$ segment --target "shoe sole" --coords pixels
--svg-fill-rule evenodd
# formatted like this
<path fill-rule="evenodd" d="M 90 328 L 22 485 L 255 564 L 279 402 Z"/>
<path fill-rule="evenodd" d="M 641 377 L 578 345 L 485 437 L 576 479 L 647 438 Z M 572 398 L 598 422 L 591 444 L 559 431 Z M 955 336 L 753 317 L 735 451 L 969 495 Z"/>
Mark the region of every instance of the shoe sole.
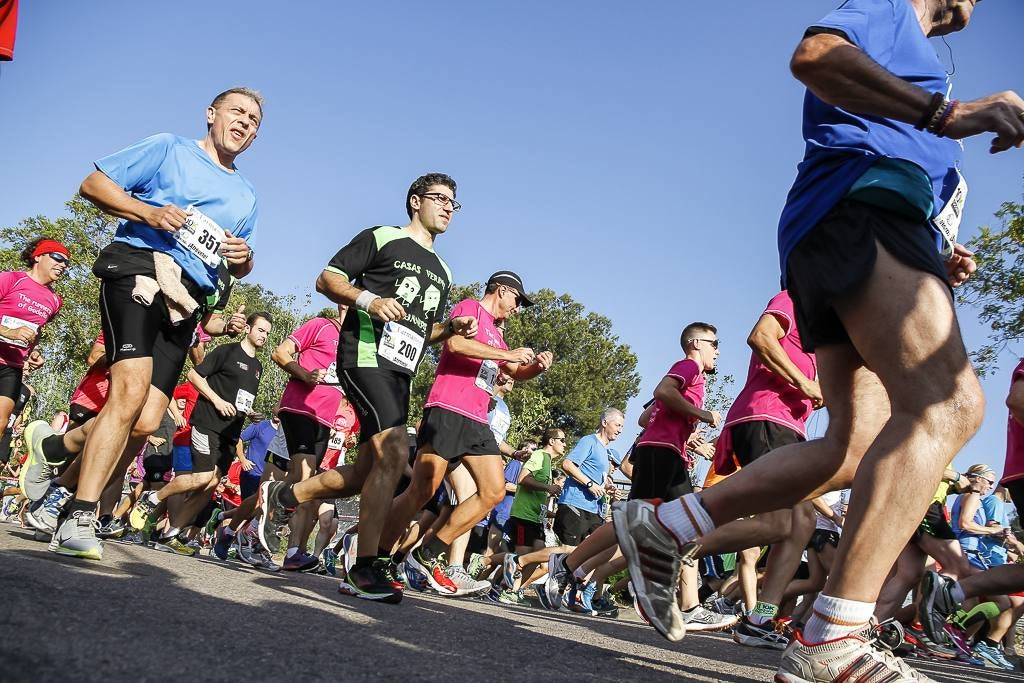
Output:
<path fill-rule="evenodd" d="M 56 531 L 55 527 L 51 528 L 45 524 L 36 519 L 30 510 L 26 510 L 24 517 L 35 530 L 40 532 L 52 534 Z"/>
<path fill-rule="evenodd" d="M 934 606 L 934 602 L 937 591 L 936 588 L 936 580 L 942 581 L 937 573 L 933 571 L 927 571 L 922 579 L 921 586 L 927 599 L 921 602 L 921 606 L 918 612 L 918 616 L 922 629 L 929 639 L 939 644 L 945 644 L 946 640 L 946 635 L 944 630 L 940 630 L 941 635 L 934 632 L 934 624 L 931 617 Z"/>
<path fill-rule="evenodd" d="M 409 553 L 406 560 L 411 566 L 422 574 L 426 579 L 428 585 L 440 594 L 444 596 L 453 596 L 457 592 L 457 588 L 454 590 L 437 582 L 433 577 L 430 571 L 415 559 L 415 553 Z"/>
<path fill-rule="evenodd" d="M 558 589 L 557 583 L 551 578 L 554 574 L 555 565 L 561 560 L 564 555 L 559 553 L 549 556 L 548 564 L 548 578 L 545 580 L 543 590 L 547 599 L 549 604 L 544 606 L 551 611 L 559 611 L 561 608 L 561 600 L 562 592 L 555 590 L 549 589 L 549 584 Z"/>
<path fill-rule="evenodd" d="M 739 618 L 734 620 L 716 624 L 687 624 L 686 627 L 687 632 L 693 631 L 696 632 L 712 632 L 725 630 L 733 627 L 739 622 Z"/>
<path fill-rule="evenodd" d="M 41 425 L 47 424 L 40 420 L 31 422 L 26 428 L 24 435 L 24 443 L 29 444 L 28 452 L 28 456 L 19 474 L 18 480 L 21 491 L 30 501 L 35 502 L 44 497 L 49 486 L 49 481 L 42 493 L 38 495 L 36 490 L 29 485 L 28 480 L 28 475 L 29 471 L 40 464 L 31 446 L 37 428 Z"/>
<path fill-rule="evenodd" d="M 270 549 L 265 533 L 265 526 L 267 522 L 268 510 L 265 503 L 269 493 L 270 484 L 274 482 L 267 481 L 260 485 L 258 491 L 257 504 L 260 509 L 259 520 L 256 531 L 259 540 L 264 549 L 272 555 L 275 549 Z"/>
<path fill-rule="evenodd" d="M 363 592 L 346 581 L 342 581 L 339 585 L 338 590 L 340 594 L 376 602 L 380 602 L 388 604 L 399 604 L 404 594 L 400 591 L 389 593 L 376 594 Z"/>
<path fill-rule="evenodd" d="M 51 547 L 50 551 L 62 556 L 96 560 L 102 560 L 102 549 L 91 551 L 77 551 L 65 548 L 58 545 L 55 549 Z"/>
<path fill-rule="evenodd" d="M 788 646 L 788 644 L 777 643 L 770 643 L 757 636 L 745 636 L 738 633 L 733 633 L 733 641 L 742 646 L 764 649 L 768 649 L 780 651 L 784 651 Z"/>
<path fill-rule="evenodd" d="M 650 616 L 654 614 L 653 606 L 646 592 L 642 579 L 643 575 L 636 544 L 629 531 L 627 515 L 624 509 L 621 514 L 613 515 L 613 525 L 619 546 L 627 561 L 631 577 L 637 577 L 642 580 L 632 582 L 635 597 L 642 611 L 642 616 L 663 636 L 671 642 L 681 641 L 685 636 L 686 630 L 683 626 L 680 634 L 671 634 L 659 620 Z"/>

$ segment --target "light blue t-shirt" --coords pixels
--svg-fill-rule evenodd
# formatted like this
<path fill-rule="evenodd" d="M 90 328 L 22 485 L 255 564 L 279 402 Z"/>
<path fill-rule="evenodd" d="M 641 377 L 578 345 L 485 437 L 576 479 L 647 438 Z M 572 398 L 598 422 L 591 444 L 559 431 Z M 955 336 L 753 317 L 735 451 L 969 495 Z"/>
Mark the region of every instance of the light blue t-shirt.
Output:
<path fill-rule="evenodd" d="M 808 90 L 803 105 L 803 133 L 806 144 L 805 155 L 781 216 L 777 233 L 783 281 L 786 277 L 788 256 L 801 239 L 845 196 L 854 184 L 882 158 L 901 159 L 916 165 L 928 177 L 933 195 L 932 216 L 942 209 L 957 187 L 962 151 L 958 141 L 917 130 L 911 124 L 873 116 L 856 114 L 825 103 Z M 947 74 L 932 45 L 922 31 L 910 2 L 906 0 L 848 0 L 812 27 L 816 30 L 823 29 L 840 33 L 889 72 L 930 92 L 948 93 L 949 88 Z M 937 249 L 940 238 L 936 230 Z"/>
<path fill-rule="evenodd" d="M 617 467 L 621 461 L 619 454 L 601 442 L 595 433 L 582 438 L 566 458 L 575 464 L 585 476 L 603 486 L 604 480 L 609 471 L 609 463 L 613 461 Z M 567 505 L 597 514 L 600 509 L 600 500 L 581 484 L 571 477 L 568 477 L 558 502 L 562 505 Z"/>
<path fill-rule="evenodd" d="M 133 145 L 96 161 L 94 166 L 135 198 L 148 204 L 159 207 L 173 204 L 184 210 L 193 205 L 225 230 L 252 243 L 257 224 L 257 207 L 254 187 L 239 173 L 227 171 L 215 164 L 195 140 L 164 133 L 148 137 Z M 173 233 L 153 228 L 143 223 L 125 220 L 120 223 L 114 239 L 136 247 L 170 254 L 190 278 L 206 292 L 215 291 L 217 279 L 217 268 L 209 266 L 179 243 Z"/>

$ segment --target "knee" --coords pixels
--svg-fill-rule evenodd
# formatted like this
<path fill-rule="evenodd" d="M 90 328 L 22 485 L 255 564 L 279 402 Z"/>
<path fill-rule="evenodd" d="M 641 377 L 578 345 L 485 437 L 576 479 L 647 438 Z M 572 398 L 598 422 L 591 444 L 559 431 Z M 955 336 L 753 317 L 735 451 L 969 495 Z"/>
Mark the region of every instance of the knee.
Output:
<path fill-rule="evenodd" d="M 478 486 L 478 495 L 483 505 L 488 509 L 495 507 L 504 499 L 504 487 L 497 487 L 488 485 L 482 487 Z"/>
<path fill-rule="evenodd" d="M 139 439 L 143 439 L 151 435 L 156 432 L 160 425 L 160 419 L 156 419 L 143 413 L 133 424 L 130 434 L 132 438 Z"/>

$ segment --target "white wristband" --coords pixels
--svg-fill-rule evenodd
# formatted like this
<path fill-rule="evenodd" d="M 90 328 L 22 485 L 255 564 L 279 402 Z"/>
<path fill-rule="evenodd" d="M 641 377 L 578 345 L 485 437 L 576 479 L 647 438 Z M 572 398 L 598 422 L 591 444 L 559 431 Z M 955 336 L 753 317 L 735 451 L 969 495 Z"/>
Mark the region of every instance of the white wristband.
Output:
<path fill-rule="evenodd" d="M 365 311 L 372 302 L 382 297 L 368 290 L 365 290 L 359 294 L 355 302 L 357 308 Z"/>

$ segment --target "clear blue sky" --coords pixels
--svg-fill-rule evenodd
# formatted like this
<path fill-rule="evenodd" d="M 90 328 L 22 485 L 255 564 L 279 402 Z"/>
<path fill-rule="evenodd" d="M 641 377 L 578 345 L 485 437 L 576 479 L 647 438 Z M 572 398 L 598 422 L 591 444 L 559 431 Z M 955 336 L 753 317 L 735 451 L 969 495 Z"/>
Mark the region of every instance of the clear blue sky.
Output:
<path fill-rule="evenodd" d="M 749 355 L 744 337 L 779 284 L 774 228 L 803 147 L 800 132 L 801 86 L 788 74 L 788 60 L 805 27 L 840 3 L 836 0 L 618 3 L 591 1 L 495 3 L 330 2 L 150 3 L 107 0 L 101 3 L 22 2 L 14 62 L 0 66 L 0 113 L 2 145 L 0 225 L 34 214 L 58 215 L 96 159 L 157 131 L 202 137 L 205 105 L 221 89 L 242 83 L 260 89 L 267 98 L 261 135 L 237 163 L 258 189 L 261 212 L 253 280 L 284 293 L 305 294 L 332 253 L 364 226 L 404 222 L 403 196 L 413 177 L 437 169 L 455 176 L 464 208 L 438 245 L 459 282 L 480 281 L 496 269 L 517 269 L 530 289 L 545 287 L 569 294 L 614 321 L 614 332 L 638 354 L 642 394 L 630 404 L 621 446 L 627 447 L 640 406 L 679 353 L 678 332 L 685 323 L 699 318 L 718 324 L 723 342 L 720 369 L 742 381 Z M 1024 46 L 1020 39 L 1024 4 L 1016 0 L 982 2 L 968 31 L 948 38 L 957 67 L 955 95 L 968 100 L 1008 88 L 1024 93 Z M 967 141 L 965 173 L 971 187 L 962 234 L 973 234 L 1005 200 L 1021 201 L 1024 150 L 990 157 L 987 138 Z M 1006 356 L 998 375 L 984 383 L 990 401 L 982 431 L 955 462 L 1002 465 L 1006 415 L 1003 401 L 1014 357 Z M 979 345 L 985 334 L 969 309 L 962 313 L 968 344 Z M 948 65 L 946 46 L 935 44 Z"/>

